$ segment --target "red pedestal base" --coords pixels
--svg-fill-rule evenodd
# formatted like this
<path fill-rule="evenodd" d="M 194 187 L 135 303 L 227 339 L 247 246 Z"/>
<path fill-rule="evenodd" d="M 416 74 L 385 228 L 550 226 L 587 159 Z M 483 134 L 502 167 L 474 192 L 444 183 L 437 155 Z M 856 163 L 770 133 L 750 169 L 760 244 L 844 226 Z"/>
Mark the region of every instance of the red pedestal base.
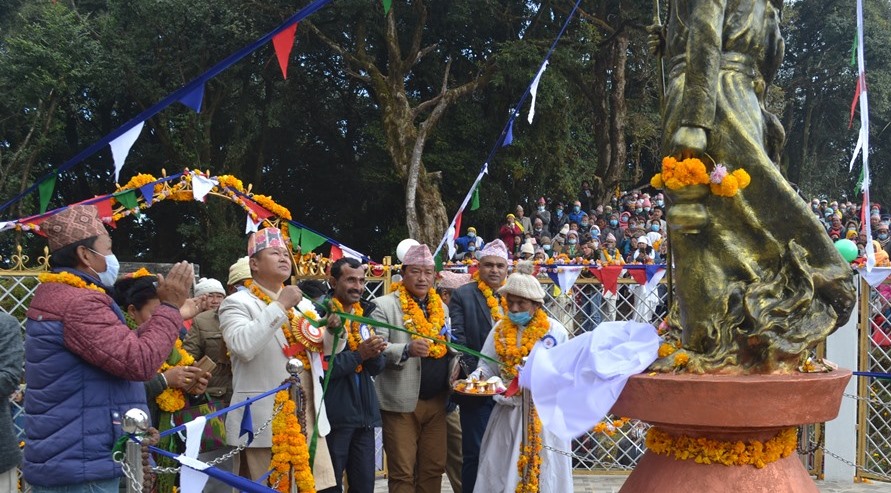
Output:
<path fill-rule="evenodd" d="M 828 373 L 736 376 L 724 375 L 634 375 L 629 381 L 611 412 L 616 415 L 645 421 L 672 435 L 682 435 L 726 441 L 765 441 L 773 437 L 782 429 L 803 424 L 829 421 L 837 416 L 844 388 L 851 376 L 850 370 L 839 370 Z M 728 466 L 721 464 L 699 464 L 692 460 L 677 460 L 672 456 L 660 455 L 647 451 L 620 490 L 624 493 L 764 492 L 775 493 L 819 493 L 817 488 L 796 454 L 771 463 L 760 469 L 750 465 Z"/>

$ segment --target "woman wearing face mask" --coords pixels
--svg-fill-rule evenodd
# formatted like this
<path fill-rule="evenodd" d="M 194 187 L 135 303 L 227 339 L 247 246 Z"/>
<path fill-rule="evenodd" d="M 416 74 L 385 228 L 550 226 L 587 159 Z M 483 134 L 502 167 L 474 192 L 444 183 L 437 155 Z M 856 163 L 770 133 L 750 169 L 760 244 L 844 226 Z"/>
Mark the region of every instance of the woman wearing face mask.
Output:
<path fill-rule="evenodd" d="M 570 443 L 542 430 L 529 390 L 512 391 L 517 382 L 511 385 L 518 374 L 518 368 L 536 345 L 549 348 L 568 340 L 568 332 L 558 321 L 548 317 L 542 308 L 545 293 L 538 280 L 532 276 L 533 266 L 527 262 L 520 262 L 515 271 L 497 292 L 506 299 L 508 310 L 507 317 L 496 324 L 489 333 L 481 352 L 504 366 L 482 359 L 473 375 L 482 381 L 494 376 L 500 376 L 510 391 L 494 397 L 496 404 L 482 440 L 478 473 L 474 493 L 514 493 L 520 480 L 517 464 L 522 454 L 531 466 L 539 468 L 538 492 L 568 492 L 573 490 L 570 458 L 553 450 L 570 450 Z M 526 447 L 540 450 L 537 454 L 527 453 Z M 522 429 L 528 421 L 528 430 Z"/>

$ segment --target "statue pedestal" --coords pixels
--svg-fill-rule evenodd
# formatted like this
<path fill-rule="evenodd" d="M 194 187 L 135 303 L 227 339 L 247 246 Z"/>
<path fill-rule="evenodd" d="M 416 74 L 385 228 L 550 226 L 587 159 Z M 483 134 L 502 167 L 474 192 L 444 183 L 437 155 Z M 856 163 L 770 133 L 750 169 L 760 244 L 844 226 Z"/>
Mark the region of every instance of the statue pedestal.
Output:
<path fill-rule="evenodd" d="M 611 411 L 614 415 L 642 420 L 673 436 L 683 435 L 725 441 L 766 441 L 789 427 L 832 420 L 837 416 L 844 389 L 852 374 L 850 370 L 842 369 L 827 373 L 734 376 L 728 375 L 661 374 L 632 376 Z M 818 493 L 818 489 L 795 453 L 760 468 L 750 465 L 700 464 L 691 459 L 677 461 L 673 455 L 659 455 L 648 450 L 619 491 L 626 493 L 650 492 L 671 493 L 722 492 Z"/>

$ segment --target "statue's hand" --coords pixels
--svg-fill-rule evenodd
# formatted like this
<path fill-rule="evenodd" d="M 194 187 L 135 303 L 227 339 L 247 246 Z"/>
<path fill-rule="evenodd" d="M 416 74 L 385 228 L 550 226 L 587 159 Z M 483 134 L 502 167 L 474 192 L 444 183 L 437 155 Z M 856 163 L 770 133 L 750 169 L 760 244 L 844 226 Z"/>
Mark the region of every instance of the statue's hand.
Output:
<path fill-rule="evenodd" d="M 647 39 L 647 43 L 651 54 L 658 57 L 662 56 L 664 52 L 665 42 L 663 27 L 661 24 L 656 23 L 645 27 L 648 34 Z"/>
<path fill-rule="evenodd" d="M 675 132 L 671 142 L 672 150 L 672 154 L 684 157 L 690 157 L 703 154 L 707 146 L 707 137 L 705 129 L 700 127 L 688 126 L 681 126 Z"/>

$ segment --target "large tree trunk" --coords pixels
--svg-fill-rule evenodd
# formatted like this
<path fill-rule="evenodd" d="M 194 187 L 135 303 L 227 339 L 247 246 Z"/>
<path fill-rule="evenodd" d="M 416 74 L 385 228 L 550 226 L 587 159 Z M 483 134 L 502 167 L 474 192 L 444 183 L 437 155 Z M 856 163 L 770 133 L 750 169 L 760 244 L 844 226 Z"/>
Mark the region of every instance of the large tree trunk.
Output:
<path fill-rule="evenodd" d="M 594 204 L 607 204 L 618 185 L 627 159 L 627 148 L 625 136 L 625 128 L 627 116 L 627 108 L 625 96 L 627 53 L 629 42 L 629 33 L 621 25 L 618 30 L 596 55 L 594 64 L 595 80 L 593 95 L 594 118 L 593 123 L 597 143 L 598 157 L 598 166 L 592 181 L 592 189 L 594 196 Z"/>

